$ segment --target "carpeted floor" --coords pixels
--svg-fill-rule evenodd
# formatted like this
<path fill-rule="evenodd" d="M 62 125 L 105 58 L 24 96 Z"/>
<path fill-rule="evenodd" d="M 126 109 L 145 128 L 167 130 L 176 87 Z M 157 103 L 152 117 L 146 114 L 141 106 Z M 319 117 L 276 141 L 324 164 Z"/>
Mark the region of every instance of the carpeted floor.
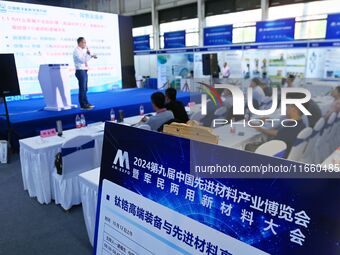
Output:
<path fill-rule="evenodd" d="M 0 255 L 19 255 L 23 254 L 28 255 L 88 255 L 92 254 L 92 248 L 88 239 L 81 206 L 73 207 L 69 212 L 65 212 L 58 206 L 53 203 L 46 205 L 40 205 L 35 198 L 29 198 L 27 191 L 23 190 L 22 180 L 20 166 L 20 161 L 18 155 L 14 155 L 10 164 L 6 165 L 0 163 Z"/>

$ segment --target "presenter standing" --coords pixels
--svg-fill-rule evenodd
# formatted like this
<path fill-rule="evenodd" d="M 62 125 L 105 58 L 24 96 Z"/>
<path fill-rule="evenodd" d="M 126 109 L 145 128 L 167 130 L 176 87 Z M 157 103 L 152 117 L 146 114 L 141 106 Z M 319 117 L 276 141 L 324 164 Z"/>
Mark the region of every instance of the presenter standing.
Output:
<path fill-rule="evenodd" d="M 76 71 L 75 75 L 78 80 L 79 86 L 79 102 L 81 109 L 90 110 L 95 106 L 89 103 L 87 98 L 88 82 L 88 63 L 91 59 L 92 58 L 96 59 L 97 57 L 96 55 L 92 55 L 88 48 L 86 46 L 86 41 L 84 37 L 80 37 L 76 40 L 78 45 L 75 49 L 73 53 L 73 57 Z"/>

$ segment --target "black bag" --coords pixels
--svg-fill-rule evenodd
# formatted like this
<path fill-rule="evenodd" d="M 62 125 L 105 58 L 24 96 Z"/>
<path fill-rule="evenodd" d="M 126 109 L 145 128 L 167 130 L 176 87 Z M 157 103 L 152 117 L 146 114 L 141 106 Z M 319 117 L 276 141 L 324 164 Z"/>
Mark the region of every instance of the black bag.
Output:
<path fill-rule="evenodd" d="M 56 154 L 55 159 L 55 165 L 57 172 L 58 175 L 62 175 L 62 155 L 60 152 Z"/>

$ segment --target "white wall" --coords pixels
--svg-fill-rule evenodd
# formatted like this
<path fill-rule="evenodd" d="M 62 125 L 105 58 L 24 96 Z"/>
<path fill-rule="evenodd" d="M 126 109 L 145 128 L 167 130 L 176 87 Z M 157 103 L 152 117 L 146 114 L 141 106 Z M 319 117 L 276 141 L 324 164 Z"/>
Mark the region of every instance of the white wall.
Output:
<path fill-rule="evenodd" d="M 137 75 L 138 76 L 149 76 L 155 78 L 157 77 L 157 55 L 155 54 L 151 55 L 135 55 L 134 58 L 135 65 L 136 77 L 138 79 Z"/>

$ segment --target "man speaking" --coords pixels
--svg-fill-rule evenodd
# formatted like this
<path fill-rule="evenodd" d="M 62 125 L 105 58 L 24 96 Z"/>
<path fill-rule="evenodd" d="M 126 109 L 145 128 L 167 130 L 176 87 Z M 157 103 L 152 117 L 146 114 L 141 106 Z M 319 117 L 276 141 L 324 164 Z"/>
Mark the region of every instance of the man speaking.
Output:
<path fill-rule="evenodd" d="M 75 75 L 78 80 L 79 86 L 79 102 L 81 109 L 89 110 L 95 107 L 93 105 L 89 103 L 87 98 L 88 80 L 88 73 L 87 75 L 88 67 L 88 63 L 92 57 L 96 59 L 98 57 L 95 55 L 91 55 L 91 53 L 87 47 L 86 46 L 86 41 L 84 37 L 80 37 L 76 40 L 78 45 L 75 49 L 73 53 L 73 57 L 76 71 Z"/>

